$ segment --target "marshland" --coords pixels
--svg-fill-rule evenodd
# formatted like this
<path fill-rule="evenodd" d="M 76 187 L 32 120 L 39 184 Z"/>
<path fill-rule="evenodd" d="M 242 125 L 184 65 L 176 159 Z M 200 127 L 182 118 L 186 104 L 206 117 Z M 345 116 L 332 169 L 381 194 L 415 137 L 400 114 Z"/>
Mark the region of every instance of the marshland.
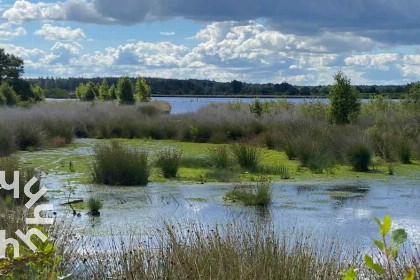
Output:
<path fill-rule="evenodd" d="M 18 230 L 27 231 L 31 227 L 24 222 L 35 213 L 26 207 L 29 200 L 25 184 L 35 177 L 38 181 L 29 189 L 34 194 L 46 187 L 48 191 L 39 203 L 51 203 L 54 208 L 41 214 L 54 219 L 54 224 L 37 226 L 49 238 L 44 241 L 32 236 L 36 251 L 20 241 L 18 258 L 13 256 L 17 248 L 9 245 L 0 261 L 0 277 L 7 279 L 347 279 L 417 279 L 420 272 L 420 82 L 401 87 L 405 91 L 395 100 L 384 94 L 373 94 L 364 99 L 341 70 L 334 75 L 334 84 L 325 88 L 329 93 L 322 98 L 293 100 L 278 98 L 218 99 L 204 104 L 187 97 L 152 97 L 152 88 L 143 77 L 125 77 L 80 82 L 75 89 L 76 100 L 45 101 L 46 89 L 41 87 L 43 80 L 26 80 L 19 77 L 20 58 L 2 52 L 1 56 L 17 73 L 0 81 L 0 167 L 2 183 L 11 183 L 15 178 L 14 171 L 19 171 L 19 198 L 4 187 L 0 189 L 0 224 L 5 236 L 15 236 Z M 231 84 L 235 89 L 239 82 L 234 80 Z"/>
<path fill-rule="evenodd" d="M 0 166 L 9 180 L 13 170 L 20 170 L 22 182 L 34 176 L 48 189 L 46 200 L 54 205 L 54 211 L 45 214 L 55 218 L 55 224 L 44 228 L 50 238 L 36 253 L 24 248 L 26 257 L 3 262 L 0 268 L 2 275 L 31 275 L 33 280 L 59 276 L 63 279 L 122 279 L 199 279 L 350 279 L 355 274 L 371 277 L 378 274 L 390 280 L 419 274 L 420 218 L 420 180 L 420 117 L 417 83 L 413 85 L 403 100 L 393 101 L 380 95 L 361 103 L 355 98 L 353 111 L 333 113 L 338 107 L 332 95 L 330 102 L 308 100 L 296 104 L 283 100 L 256 100 L 246 103 L 242 102 L 212 103 L 193 112 L 173 114 L 169 102 L 149 99 L 124 103 L 117 100 L 104 100 L 78 101 L 42 102 L 36 104 L 0 108 Z M 2 189 L 3 224 L 8 225 L 8 233 L 25 226 L 23 220 L 28 213 L 21 213 L 22 201 L 15 201 Z M 393 257 L 375 239 L 382 234 L 392 242 L 386 246 L 399 246 L 400 255 Z M 381 229 L 390 223 L 388 214 L 393 218 L 392 229 L 404 228 L 403 236 Z M 385 262 L 383 271 L 369 263 L 364 254 L 371 254 L 375 262 Z M 385 216 L 384 221 L 376 224 L 372 218 Z M 336 79 L 338 88 L 343 74 L 339 73 Z"/>

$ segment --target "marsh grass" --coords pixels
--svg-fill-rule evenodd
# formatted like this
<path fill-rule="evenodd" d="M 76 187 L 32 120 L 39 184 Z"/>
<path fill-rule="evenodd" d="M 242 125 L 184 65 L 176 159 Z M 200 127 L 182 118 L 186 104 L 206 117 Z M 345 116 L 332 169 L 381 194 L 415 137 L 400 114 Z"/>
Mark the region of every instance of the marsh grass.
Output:
<path fill-rule="evenodd" d="M 264 207 L 269 205 L 272 200 L 272 189 L 270 181 L 261 181 L 254 185 L 239 185 L 235 186 L 232 190 L 226 193 L 224 197 L 226 200 L 234 202 L 238 201 L 242 203 L 247 206 L 260 206 Z"/>
<path fill-rule="evenodd" d="M 102 202 L 99 199 L 92 197 L 91 198 L 90 197 L 86 203 L 87 205 L 88 210 L 89 208 L 89 213 L 94 216 L 99 216 L 100 214 L 99 209 L 100 211 L 103 207 L 103 206 Z"/>
<path fill-rule="evenodd" d="M 189 157 L 184 156 L 182 157 L 181 166 L 191 168 L 207 168 L 212 166 L 211 162 L 205 157 L 199 156 L 187 156 Z"/>
<path fill-rule="evenodd" d="M 148 160 L 148 153 L 146 152 L 133 149 L 124 146 L 120 143 L 114 141 L 110 144 L 102 144 L 98 145 L 94 148 L 95 156 L 94 154 L 95 161 L 93 165 L 93 180 L 95 183 L 111 185 L 147 185 L 150 172 L 150 168 Z"/>
<path fill-rule="evenodd" d="M 371 162 L 371 153 L 370 149 L 366 146 L 360 143 L 359 144 L 355 144 L 348 150 L 347 155 L 349 163 L 352 165 L 354 171 L 365 172 L 369 170 L 369 166 Z"/>
<path fill-rule="evenodd" d="M 13 198 L 13 191 L 11 190 L 0 189 L 0 198 L 8 205 L 18 205 L 26 203 L 29 199 L 24 193 L 24 187 L 34 176 L 37 180 L 30 189 L 32 193 L 37 193 L 41 187 L 41 177 L 39 172 L 32 167 L 22 166 L 18 159 L 14 157 L 0 157 L 0 170 L 5 172 L 5 176 L 6 182 L 10 184 L 14 181 L 14 171 L 19 171 L 19 198 Z"/>
<path fill-rule="evenodd" d="M 156 161 L 156 165 L 160 168 L 162 173 L 165 178 L 173 178 L 177 176 L 178 170 L 182 162 L 182 154 L 180 151 L 168 149 L 169 150 L 162 151 L 158 153 Z"/>
<path fill-rule="evenodd" d="M 261 165 L 257 170 L 257 172 L 262 174 L 269 175 L 280 175 L 282 179 L 290 179 L 290 174 L 287 168 L 283 165 L 269 166 L 265 165 Z"/>
<path fill-rule="evenodd" d="M 236 144 L 231 145 L 231 151 L 233 156 L 238 164 L 243 168 L 250 171 L 256 171 L 258 168 L 262 159 L 262 154 L 261 150 L 257 147 L 252 145 L 240 143 Z"/>
<path fill-rule="evenodd" d="M 209 161 L 210 162 L 217 168 L 226 168 L 229 166 L 230 160 L 230 153 L 228 148 L 225 144 L 214 148 L 210 148 L 207 152 L 207 156 Z"/>

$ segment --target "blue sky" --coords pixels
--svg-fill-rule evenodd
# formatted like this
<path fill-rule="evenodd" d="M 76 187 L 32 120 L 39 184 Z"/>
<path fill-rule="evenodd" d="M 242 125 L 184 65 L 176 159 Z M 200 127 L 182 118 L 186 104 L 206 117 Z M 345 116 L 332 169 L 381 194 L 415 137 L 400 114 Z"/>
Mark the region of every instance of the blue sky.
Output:
<path fill-rule="evenodd" d="M 211 1 L 197 0 L 70 0 L 20 1 L 0 0 L 0 47 L 23 58 L 25 62 L 25 77 L 48 76 L 64 77 L 73 76 L 102 76 L 137 75 L 170 78 L 192 78 L 228 81 L 235 79 L 247 82 L 288 82 L 299 85 L 330 84 L 335 71 L 342 70 L 357 84 L 403 84 L 420 79 L 420 1 L 408 0 L 345 0 L 329 1 L 245 0 L 239 1 L 215 0 Z"/>

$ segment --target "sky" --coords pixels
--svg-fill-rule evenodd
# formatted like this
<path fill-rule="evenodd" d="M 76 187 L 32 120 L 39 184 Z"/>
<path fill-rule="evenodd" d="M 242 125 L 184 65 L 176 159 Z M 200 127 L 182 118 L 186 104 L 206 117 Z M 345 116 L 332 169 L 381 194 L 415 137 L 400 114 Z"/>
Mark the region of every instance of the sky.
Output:
<path fill-rule="evenodd" d="M 70 0 L 54 1 L 0 0 L 0 47 L 24 59 L 26 77 L 52 76 L 59 77 L 137 76 L 185 79 L 206 79 L 220 81 L 238 80 L 255 83 L 276 83 L 287 82 L 297 85 L 315 85 L 332 84 L 333 74 L 340 70 L 347 74 L 355 84 L 403 84 L 420 80 L 420 0 L 222 0 Z"/>

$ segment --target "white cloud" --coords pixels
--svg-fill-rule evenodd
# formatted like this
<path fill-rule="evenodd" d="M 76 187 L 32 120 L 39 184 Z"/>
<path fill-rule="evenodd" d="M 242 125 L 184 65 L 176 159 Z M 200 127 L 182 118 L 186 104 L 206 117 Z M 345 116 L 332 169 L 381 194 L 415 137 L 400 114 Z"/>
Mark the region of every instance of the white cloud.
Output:
<path fill-rule="evenodd" d="M 174 36 L 175 34 L 175 32 L 171 31 L 173 32 L 166 32 L 162 31 L 161 30 L 160 35 L 165 36 Z"/>
<path fill-rule="evenodd" d="M 50 24 L 44 24 L 41 28 L 41 29 L 35 31 L 35 35 L 44 36 L 45 40 L 62 41 L 72 41 L 77 40 L 86 39 L 86 36 L 83 30 L 79 28 L 75 29 L 73 29 L 70 27 L 64 27 L 54 26 Z"/>
<path fill-rule="evenodd" d="M 26 35 L 27 34 L 25 29 L 21 27 L 18 27 L 14 29 L 10 23 L 2 23 L 4 24 L 0 24 L 0 40 L 9 40 L 17 37 Z"/>

